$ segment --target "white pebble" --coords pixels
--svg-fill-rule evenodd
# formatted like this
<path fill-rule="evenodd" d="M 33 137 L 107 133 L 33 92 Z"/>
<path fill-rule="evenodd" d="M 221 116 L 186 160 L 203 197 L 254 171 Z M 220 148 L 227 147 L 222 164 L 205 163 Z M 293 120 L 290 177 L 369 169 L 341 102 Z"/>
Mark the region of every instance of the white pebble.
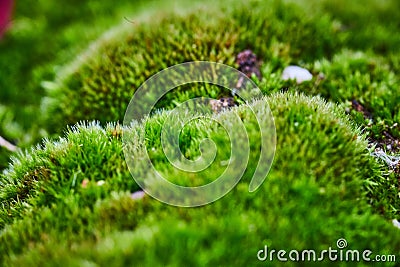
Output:
<path fill-rule="evenodd" d="M 105 184 L 105 181 L 104 180 L 100 180 L 96 182 L 97 186 L 101 186 Z"/>
<path fill-rule="evenodd" d="M 392 222 L 394 226 L 400 229 L 400 222 L 398 220 L 394 219 L 393 218 Z"/>
<path fill-rule="evenodd" d="M 145 192 L 143 191 L 137 191 L 131 194 L 131 199 L 134 199 L 135 200 L 143 198 L 145 196 Z"/>
<path fill-rule="evenodd" d="M 289 66 L 285 68 L 282 74 L 282 79 L 285 80 L 294 79 L 299 84 L 305 81 L 308 81 L 312 79 L 313 77 L 312 75 L 307 69 L 299 67 L 300 66 Z"/>

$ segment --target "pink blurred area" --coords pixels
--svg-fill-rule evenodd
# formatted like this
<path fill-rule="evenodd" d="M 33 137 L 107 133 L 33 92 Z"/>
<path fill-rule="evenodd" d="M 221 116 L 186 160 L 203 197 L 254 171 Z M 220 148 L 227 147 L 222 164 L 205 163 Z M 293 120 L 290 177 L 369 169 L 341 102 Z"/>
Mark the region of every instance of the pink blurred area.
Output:
<path fill-rule="evenodd" d="M 9 25 L 11 20 L 11 16 L 14 2 L 13 0 L 0 0 L 0 38 L 1 38 Z"/>

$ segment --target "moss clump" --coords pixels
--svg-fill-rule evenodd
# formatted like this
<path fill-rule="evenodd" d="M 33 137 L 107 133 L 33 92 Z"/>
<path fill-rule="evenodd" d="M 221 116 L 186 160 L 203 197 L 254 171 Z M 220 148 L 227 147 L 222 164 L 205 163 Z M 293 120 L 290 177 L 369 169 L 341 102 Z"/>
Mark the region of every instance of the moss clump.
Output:
<path fill-rule="evenodd" d="M 43 206 L 49 206 L 74 192 L 81 192 L 81 198 L 93 201 L 103 197 L 106 193 L 117 188 L 121 190 L 135 190 L 139 188 L 135 183 L 127 170 L 122 153 L 121 132 L 121 127 L 117 125 L 109 125 L 108 129 L 103 129 L 97 124 L 92 123 L 84 124 L 74 127 L 66 134 L 66 138 L 61 138 L 56 142 L 45 141 L 43 145 L 14 157 L 12 167 L 4 172 L 1 178 L 0 198 L 3 205 L 1 210 L 0 223 L 1 228 L 17 219 L 23 218 L 27 212 L 39 209 Z M 82 189 L 83 180 L 89 180 L 88 189 Z M 95 187 L 97 181 L 105 181 L 104 185 Z"/>
<path fill-rule="evenodd" d="M 48 97 L 43 101 L 47 114 L 50 131 L 58 132 L 67 124 L 73 124 L 82 119 L 97 119 L 103 124 L 109 121 L 121 121 L 127 105 L 134 91 L 149 77 L 165 67 L 191 60 L 206 60 L 217 61 L 234 66 L 237 53 L 248 48 L 252 49 L 262 61 L 261 67 L 262 81 L 255 80 L 267 95 L 281 90 L 298 91 L 313 95 L 320 95 L 331 101 L 341 103 L 357 124 L 365 128 L 371 143 L 395 153 L 399 153 L 400 123 L 400 93 L 397 89 L 399 82 L 396 74 L 399 70 L 398 58 L 394 53 L 394 45 L 399 43 L 399 37 L 390 30 L 395 26 L 384 18 L 390 15 L 396 17 L 391 10 L 398 5 L 391 0 L 382 5 L 375 1 L 369 1 L 368 7 L 375 7 L 373 19 L 363 14 L 356 12 L 367 7 L 356 3 L 349 3 L 345 12 L 325 1 L 300 5 L 278 1 L 251 2 L 222 5 L 218 11 L 203 5 L 198 5 L 194 11 L 183 11 L 159 15 L 160 19 L 119 26 L 97 42 L 85 55 L 72 62 L 54 83 L 47 83 Z M 310 69 L 314 76 L 312 81 L 298 85 L 292 82 L 282 81 L 281 74 L 287 64 L 299 64 Z M 167 95 L 159 105 L 164 108 L 171 108 L 178 102 L 200 95 L 214 97 L 224 95 L 220 90 L 203 90 L 191 89 L 179 94 Z M 366 116 L 352 105 L 352 101 L 359 102 L 370 116 Z M 380 191 L 394 190 L 386 183 L 378 182 Z M 373 34 L 370 28 L 379 28 L 379 34 Z M 396 181 L 399 175 L 392 174 L 391 183 Z M 385 213 L 389 209 L 396 214 L 396 208 L 385 208 Z M 350 18 L 357 15 L 358 21 L 352 22 Z M 386 44 L 384 50 L 379 44 Z M 356 49 L 366 49 L 362 53 Z"/>
<path fill-rule="evenodd" d="M 49 98 L 44 101 L 52 131 L 59 131 L 66 124 L 73 124 L 82 119 L 97 119 L 103 122 L 121 120 L 127 105 L 133 93 L 145 80 L 158 71 L 172 65 L 188 61 L 199 60 L 217 61 L 234 66 L 236 54 L 245 49 L 251 48 L 268 67 L 262 74 L 269 81 L 269 72 L 278 73 L 288 64 L 300 64 L 312 67 L 315 63 L 315 72 L 321 71 L 321 60 L 324 65 L 333 64 L 333 75 L 328 77 L 332 82 L 325 83 L 319 91 L 325 96 L 331 96 L 334 101 L 347 99 L 346 94 L 340 97 L 342 91 L 349 90 L 354 97 L 359 98 L 366 94 L 374 95 L 376 88 L 381 82 L 387 84 L 396 83 L 391 75 L 395 66 L 387 60 L 369 60 L 381 54 L 393 53 L 395 45 L 400 45 L 400 38 L 396 35 L 388 41 L 387 36 L 393 35 L 392 24 L 383 19 L 388 15 L 396 17 L 391 10 L 398 5 L 393 0 L 381 5 L 376 1 L 370 0 L 367 4 L 349 3 L 345 13 L 338 7 L 332 8 L 330 1 L 319 1 L 315 3 L 285 3 L 281 1 L 269 1 L 227 2 L 210 9 L 207 3 L 194 7 L 189 11 L 185 10 L 157 14 L 158 19 L 139 21 L 132 25 L 123 25 L 106 34 L 106 38 L 100 39 L 87 55 L 79 58 L 52 84 L 47 84 Z M 366 49 L 361 61 L 351 56 L 347 59 L 344 49 L 351 50 Z M 381 35 L 374 34 L 371 30 L 372 25 L 378 25 Z M 368 103 L 372 106 L 378 104 L 375 110 L 380 110 L 383 101 Z M 365 71 L 371 71 L 371 67 L 374 73 L 378 72 L 378 76 L 373 75 L 366 77 Z M 375 46 L 382 43 L 389 46 L 383 51 Z M 354 23 L 348 19 L 356 14 L 359 19 Z M 304 89 L 308 92 L 315 88 L 309 83 Z M 356 11 L 367 7 L 368 11 L 365 15 Z M 381 89 L 379 95 L 385 95 L 390 89 Z M 341 65 L 351 67 L 344 70 L 336 69 Z M 372 12 L 376 13 L 372 21 L 368 15 Z M 388 108 L 392 113 L 397 106 L 393 105 Z M 190 98 L 195 94 L 188 91 L 186 97 Z M 380 6 L 372 11 L 368 6 Z M 387 65 L 381 70 L 379 64 Z M 363 64 L 362 69 L 354 70 Z M 173 102 L 172 96 L 167 102 Z M 346 79 L 343 84 L 339 79 Z M 366 44 L 372 45 L 366 48 Z"/>
<path fill-rule="evenodd" d="M 358 123 L 367 129 L 370 137 L 376 139 L 381 139 L 384 131 L 390 132 L 395 137 L 400 138 L 400 129 L 392 126 L 400 120 L 400 92 L 397 88 L 400 82 L 395 73 L 395 69 L 391 66 L 389 61 L 383 57 L 377 56 L 369 53 L 355 52 L 344 50 L 342 53 L 335 55 L 331 63 L 325 60 L 315 62 L 313 68 L 316 73 L 323 73 L 326 78 L 313 88 L 313 93 L 318 93 L 331 100 L 337 102 L 342 102 L 350 109 L 353 119 Z M 362 111 L 354 108 L 354 101 L 359 102 L 362 106 Z"/>
<path fill-rule="evenodd" d="M 136 265 L 175 265 L 190 264 L 195 266 L 208 265 L 258 264 L 256 252 L 265 245 L 277 249 L 303 249 L 312 248 L 318 250 L 334 247 L 338 238 L 346 238 L 351 249 L 371 249 L 375 254 L 393 253 L 400 248 L 400 233 L 381 217 L 372 213 L 368 203 L 365 177 L 375 177 L 380 175 L 380 167 L 369 155 L 365 138 L 349 121 L 341 109 L 316 97 L 312 98 L 299 94 L 276 94 L 250 103 L 254 110 L 263 110 L 267 100 L 274 115 L 278 140 L 275 160 L 271 172 L 259 190 L 251 195 L 248 191 L 248 176 L 244 177 L 228 195 L 212 204 L 197 208 L 179 208 L 165 205 L 147 196 L 141 199 L 132 199 L 129 194 L 137 189 L 124 164 L 118 132 L 112 124 L 104 130 L 93 124 L 79 126 L 58 143 L 47 142 L 44 148 L 33 150 L 29 155 L 20 155 L 8 173 L 2 176 L 2 185 L 9 184 L 9 192 L 22 186 L 9 181 L 27 174 L 40 185 L 33 188 L 29 196 L 20 201 L 21 208 L 1 231 L 0 246 L 3 263 L 23 266 L 31 264 L 66 264 L 77 266 L 84 262 L 104 266 L 111 263 L 115 266 Z M 255 122 L 245 105 L 215 116 L 234 116 L 235 111 L 240 113 L 256 152 L 259 145 L 259 134 Z M 153 130 L 148 133 L 149 142 L 157 142 L 162 124 L 168 113 L 163 112 L 125 131 L 136 131 L 146 127 Z M 215 139 L 218 149 L 226 150 L 226 144 L 219 142 L 217 137 L 222 134 L 214 127 L 206 127 L 200 131 L 187 129 L 192 134 L 207 135 Z M 169 168 L 162 158 L 161 148 L 156 147 L 154 153 L 154 163 L 157 169 Z M 83 189 L 80 183 L 83 177 L 106 181 L 103 186 L 92 185 Z M 2 201 L 12 207 L 13 199 L 10 192 L 7 199 L 2 194 Z M 186 151 L 197 151 L 198 143 L 194 142 L 186 147 Z M 257 159 L 257 153 L 252 153 L 249 170 Z M 4 211 L 1 219 L 10 218 Z M 34 209 L 27 207 L 32 203 L 36 203 Z M 113 168 L 117 171 L 106 172 Z M 41 174 L 44 168 L 49 170 Z"/>
<path fill-rule="evenodd" d="M 94 51 L 90 51 L 89 57 L 80 58 L 75 62 L 61 75 L 56 83 L 48 84 L 49 97 L 45 102 L 51 125 L 58 130 L 66 124 L 73 124 L 82 119 L 96 119 L 102 122 L 121 120 L 128 103 L 134 92 L 145 80 L 158 71 L 175 64 L 196 60 L 205 60 L 219 62 L 234 66 L 236 54 L 249 47 L 264 61 L 276 60 L 280 67 L 286 62 L 301 58 L 305 60 L 320 58 L 324 55 L 331 55 L 335 47 L 340 45 L 337 38 L 330 38 L 336 34 L 332 22 L 329 18 L 316 16 L 307 17 L 298 5 L 270 2 L 251 2 L 246 4 L 237 2 L 211 9 L 206 5 L 201 5 L 190 11 L 165 14 L 158 14 L 159 19 L 130 25 L 123 25 L 107 35 L 106 40 L 100 40 Z M 320 37 L 312 43 L 302 41 L 313 39 L 315 35 Z M 185 93 L 187 98 L 194 97 L 194 91 Z M 282 51 L 275 51 L 280 46 L 285 47 Z M 165 102 L 172 102 L 172 97 Z"/>

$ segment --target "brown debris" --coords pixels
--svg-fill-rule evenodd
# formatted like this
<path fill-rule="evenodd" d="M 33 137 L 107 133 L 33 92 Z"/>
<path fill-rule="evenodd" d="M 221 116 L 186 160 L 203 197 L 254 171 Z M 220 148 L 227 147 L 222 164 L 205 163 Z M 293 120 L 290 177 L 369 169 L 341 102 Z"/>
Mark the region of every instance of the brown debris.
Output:
<path fill-rule="evenodd" d="M 372 118 L 372 114 L 362 105 L 356 100 L 354 100 L 356 99 L 352 100 L 352 108 L 357 111 L 363 113 L 365 119 L 366 118 L 370 119 Z"/>
<path fill-rule="evenodd" d="M 257 78 L 261 80 L 261 73 L 259 69 L 259 60 L 258 62 L 256 55 L 250 50 L 248 49 L 241 52 L 237 55 L 236 62 L 238 65 L 238 70 L 244 73 L 246 76 L 251 77 L 253 73 L 254 74 L 255 74 Z"/>
<path fill-rule="evenodd" d="M 385 135 L 385 140 L 387 140 L 387 147 L 391 148 L 391 150 L 393 150 L 400 151 L 400 140 L 393 137 L 389 132 L 385 131 L 383 133 L 384 137 Z M 394 152 L 396 151 L 392 151 Z"/>
<path fill-rule="evenodd" d="M 377 143 L 377 148 L 384 149 L 389 152 L 394 153 L 399 153 L 400 151 L 400 140 L 394 137 L 387 131 L 383 131 L 383 138 L 382 136 L 381 140 L 373 139 L 373 141 L 376 145 Z"/>
<path fill-rule="evenodd" d="M 390 133 L 389 129 L 387 130 L 383 130 L 382 135 L 380 138 L 371 137 L 372 145 L 374 145 L 377 151 L 378 150 L 383 150 L 390 154 L 395 154 L 400 153 L 400 139 L 396 138 Z M 396 124 L 391 127 L 395 127 L 398 125 Z"/>
<path fill-rule="evenodd" d="M 232 107 L 236 105 L 233 97 L 223 97 L 217 100 L 214 99 L 210 100 L 210 104 L 212 108 L 212 110 L 216 113 L 218 113 L 230 107 Z"/>
<path fill-rule="evenodd" d="M 112 133 L 112 137 L 117 138 L 117 139 L 122 137 L 122 128 L 119 123 L 117 123 L 114 129 L 113 128 L 111 135 Z"/>
<path fill-rule="evenodd" d="M 377 149 L 381 149 L 391 153 L 396 153 L 400 152 L 400 140 L 391 135 L 390 132 L 389 128 L 388 128 L 382 132 L 382 137 L 378 139 L 373 137 L 371 137 L 372 145 L 375 145 Z M 350 103 L 352 103 L 352 107 L 355 111 L 360 112 L 362 113 L 365 119 L 371 119 L 373 118 L 373 114 L 366 108 L 356 100 L 355 99 Z M 398 127 L 397 123 L 392 126 L 393 127 Z"/>

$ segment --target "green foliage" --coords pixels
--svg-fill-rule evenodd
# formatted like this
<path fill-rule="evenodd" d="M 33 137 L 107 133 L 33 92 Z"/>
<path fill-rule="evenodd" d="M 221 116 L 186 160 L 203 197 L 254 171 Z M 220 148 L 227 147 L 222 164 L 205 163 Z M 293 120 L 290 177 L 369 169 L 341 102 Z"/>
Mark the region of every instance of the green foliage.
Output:
<path fill-rule="evenodd" d="M 376 254 L 394 254 L 400 250 L 400 233 L 386 220 L 397 218 L 400 210 L 398 173 L 389 170 L 370 155 L 373 149 L 367 141 L 382 141 L 388 135 L 398 139 L 400 135 L 400 97 L 398 73 L 400 69 L 399 3 L 395 0 L 336 1 L 267 1 L 181 2 L 173 8 L 156 1 L 144 4 L 140 1 L 99 2 L 93 1 L 54 2 L 42 0 L 38 2 L 18 2 L 13 27 L 0 44 L 0 135 L 24 148 L 50 133 L 56 136 L 69 126 L 62 139 L 44 140 L 40 145 L 13 155 L 11 165 L 0 176 L 0 265 L 11 266 L 98 266 L 161 266 L 279 265 L 279 262 L 258 262 L 256 252 L 266 244 L 273 249 L 326 249 L 335 245 L 337 239 L 346 238 L 350 249 L 370 249 Z M 255 110 L 265 111 L 267 100 L 274 115 L 277 133 L 277 150 L 271 171 L 261 188 L 254 193 L 248 193 L 248 185 L 260 155 L 259 129 L 247 106 L 243 105 L 214 116 L 228 121 L 238 112 L 250 138 L 251 155 L 244 177 L 229 194 L 212 204 L 191 209 L 166 206 L 146 195 L 136 200 L 131 195 L 140 189 L 128 171 L 123 154 L 122 134 L 142 133 L 150 156 L 157 169 L 176 184 L 196 186 L 209 182 L 225 170 L 223 163 L 230 155 L 226 132 L 214 122 L 191 121 L 181 132 L 179 144 L 184 156 L 195 160 L 200 154 L 199 144 L 203 137 L 210 137 L 218 146 L 217 163 L 198 176 L 184 176 L 169 164 L 161 148 L 160 132 L 169 110 L 185 100 L 198 96 L 222 97 L 229 91 L 210 85 L 182 86 L 162 99 L 149 120 L 124 129 L 118 124 L 135 90 L 148 78 L 158 71 L 175 64 L 195 60 L 220 62 L 236 67 L 235 56 L 244 49 L 250 49 L 258 55 L 262 80 L 252 77 L 266 96 L 250 104 Z M 282 70 L 291 63 L 308 68 L 314 76 L 312 81 L 299 84 L 281 79 Z M 112 25 L 120 21 L 124 22 L 108 31 L 82 53 L 84 47 Z M 10 153 L 0 149 L 0 168 L 4 168 Z M 150 180 L 149 174 L 138 163 L 137 174 Z M 361 113 L 352 106 L 353 99 L 360 104 Z"/>
<path fill-rule="evenodd" d="M 158 71 L 174 64 L 196 60 L 206 60 L 222 62 L 229 65 L 234 65 L 235 55 L 240 51 L 247 48 L 252 49 L 264 63 L 269 65 L 270 71 L 279 72 L 289 63 L 311 62 L 325 58 L 325 65 L 329 64 L 329 59 L 336 54 L 333 61 L 334 66 L 347 65 L 332 77 L 333 84 L 328 84 L 324 95 L 331 96 L 333 101 L 337 101 L 338 95 L 344 100 L 348 94 L 340 94 L 349 87 L 359 90 L 368 90 L 367 94 L 374 95 L 381 82 L 389 83 L 387 89 L 381 87 L 376 98 L 383 95 L 395 102 L 387 93 L 396 81 L 387 67 L 381 67 L 382 60 L 374 61 L 368 59 L 369 55 L 362 55 L 361 61 L 356 57 L 351 63 L 342 51 L 343 47 L 359 49 L 372 38 L 377 43 L 388 43 L 380 36 L 372 33 L 361 22 L 371 25 L 369 17 L 361 13 L 357 13 L 360 17 L 356 24 L 348 28 L 340 23 L 348 23 L 347 19 L 354 13 L 361 4 L 351 4 L 347 14 L 341 13 L 335 8 L 329 9 L 329 1 L 316 5 L 325 12 L 313 14 L 293 3 L 283 3 L 279 1 L 251 1 L 245 4 L 237 2 L 221 6 L 219 10 L 201 5 L 194 10 L 182 14 L 159 13 L 160 19 L 151 21 L 138 21 L 136 25 L 129 26 L 123 25 L 107 34 L 106 40 L 100 40 L 90 55 L 76 60 L 58 80 L 55 84 L 49 84 L 48 89 L 50 98 L 45 101 L 50 116 L 50 125 L 60 130 L 65 123 L 73 124 L 82 119 L 97 119 L 103 122 L 121 120 L 127 104 L 133 93 L 145 80 Z M 384 18 L 396 3 L 391 3 L 373 11 L 380 18 Z M 400 39 L 395 36 L 390 43 L 390 47 L 400 43 Z M 392 104 L 383 111 L 386 115 L 397 107 Z M 376 77 L 366 73 L 371 68 L 381 76 Z M 338 74 L 345 79 L 345 83 L 335 80 Z M 386 25 L 384 21 L 375 19 L 376 25 Z M 364 87 L 365 81 L 373 85 L 370 90 Z M 384 27 L 379 31 L 384 35 L 388 34 Z M 381 110 L 382 99 L 375 110 Z M 187 97 L 192 97 L 194 93 L 188 93 Z M 358 70 L 361 63 L 363 68 Z M 394 17 L 399 15 L 390 13 Z M 102 112 L 105 108 L 109 112 Z"/>
<path fill-rule="evenodd" d="M 17 157 L 13 158 L 13 164 L 11 169 L 5 171 L 1 179 L 0 199 L 3 204 L 2 206 L 0 222 L 1 227 L 13 222 L 16 218 L 21 218 L 26 215 L 25 212 L 45 206 L 50 206 L 55 202 L 75 192 L 79 192 L 81 201 L 94 201 L 103 197 L 108 192 L 114 190 L 137 190 L 138 186 L 134 182 L 126 168 L 122 153 L 121 134 L 121 127 L 117 125 L 110 125 L 105 131 L 96 124 L 89 124 L 87 128 L 83 123 L 67 133 L 66 138 L 61 138 L 58 142 L 45 141 L 43 145 L 24 153 L 20 153 Z M 83 180 L 88 180 L 89 184 L 87 188 L 82 189 Z M 100 181 L 105 182 L 100 186 L 95 185 Z"/>
<path fill-rule="evenodd" d="M 321 6 L 323 11 L 329 14 L 340 23 L 341 30 L 347 32 L 346 39 L 347 46 L 353 49 L 366 50 L 372 50 L 377 53 L 381 54 L 392 53 L 397 50 L 400 41 L 400 37 L 397 33 L 400 15 L 397 11 L 400 7 L 399 2 L 394 0 L 384 1 L 366 0 L 368 1 L 353 1 L 337 0 L 335 1 L 323 1 Z"/>
<path fill-rule="evenodd" d="M 300 249 L 312 248 L 320 250 L 335 246 L 336 239 L 345 237 L 352 249 L 370 249 L 376 253 L 392 253 L 400 249 L 400 235 L 380 216 L 372 214 L 369 205 L 364 176 L 378 177 L 380 173 L 380 167 L 369 155 L 365 138 L 349 121 L 341 109 L 317 97 L 312 98 L 299 94 L 276 94 L 250 103 L 255 112 L 264 110 L 268 101 L 274 115 L 278 139 L 276 155 L 272 170 L 260 189 L 254 193 L 248 193 L 249 176 L 245 176 L 229 194 L 212 204 L 192 209 L 171 207 L 146 196 L 141 199 L 132 199 L 129 193 L 137 190 L 123 160 L 120 135 L 122 129 L 110 124 L 105 131 L 96 124 L 79 125 L 58 142 L 46 142 L 44 146 L 16 159 L 12 169 L 2 177 L 2 185 L 7 184 L 9 193 L 1 195 L 3 203 L 10 203 L 8 207 L 15 207 L 16 192 L 22 185 L 5 180 L 27 173 L 26 180 L 35 181 L 35 186 L 30 190 L 31 194 L 20 200 L 20 208 L 12 213 L 12 223 L 2 227 L 0 247 L 3 263 L 20 266 L 67 264 L 73 266 L 85 264 L 105 266 L 146 265 L 230 265 L 259 264 L 255 253 L 265 245 L 278 249 Z M 254 128 L 255 118 L 246 106 L 242 106 L 218 115 L 228 119 L 238 112 L 247 128 L 249 137 L 254 145 L 249 163 L 249 169 L 253 169 L 259 155 L 259 132 Z M 168 112 L 162 112 L 144 122 L 122 131 L 139 132 L 145 127 L 154 130 L 146 135 L 151 145 L 158 142 L 160 130 Z M 214 140 L 219 150 L 227 151 L 225 140 L 217 137 L 226 133 L 218 131 L 218 127 L 208 126 L 198 129 L 196 124 L 187 124 L 186 131 L 196 137 L 208 136 Z M 157 169 L 169 168 L 164 160 L 157 160 L 162 157 L 161 146 L 156 146 L 154 153 L 154 164 Z M 198 149 L 198 142 L 193 142 L 185 149 L 193 151 Z M 93 182 L 87 187 L 80 184 L 85 176 Z M 98 187 L 94 182 L 102 178 L 106 183 Z M 0 218 L 9 218 L 4 211 Z"/>
<path fill-rule="evenodd" d="M 366 112 L 370 113 L 375 127 L 381 125 L 391 126 L 397 122 L 400 115 L 400 90 L 398 90 L 399 80 L 394 71 L 383 57 L 377 57 L 373 55 L 360 52 L 343 51 L 342 53 L 335 56 L 332 63 L 323 60 L 314 64 L 314 71 L 324 73 L 325 79 L 312 89 L 317 92 L 333 101 L 349 103 L 353 100 L 360 102 L 364 107 Z M 380 127 L 379 131 L 370 133 L 372 137 L 379 138 L 386 127 Z M 364 120 L 360 122 L 364 127 L 371 126 L 370 120 Z M 392 133 L 397 137 L 400 137 L 398 129 L 393 129 Z"/>
<path fill-rule="evenodd" d="M 92 41 L 113 25 L 122 21 L 127 22 L 124 18 L 139 12 L 144 7 L 151 7 L 155 1 L 132 1 L 118 1 L 118 6 L 114 3 L 105 1 L 38 1 L 27 0 L 23 1 L 15 1 L 15 8 L 10 29 L 0 41 L 0 135 L 11 141 L 22 148 L 27 148 L 47 135 L 48 126 L 43 123 L 43 115 L 40 103 L 45 93 L 42 86 L 42 81 L 53 80 L 60 68 L 84 49 Z M 10 153 L 0 148 L 0 171 L 8 165 Z"/>
<path fill-rule="evenodd" d="M 49 115 L 49 122 L 53 129 L 61 129 L 66 123 L 73 124 L 82 119 L 97 119 L 102 122 L 122 120 L 127 105 L 134 92 L 145 80 L 158 71 L 172 65 L 192 60 L 207 60 L 233 65 L 237 52 L 250 47 L 263 61 L 276 60 L 276 67 L 283 67 L 287 61 L 295 59 L 315 59 L 332 53 L 334 48 L 340 45 L 335 38 L 329 38 L 335 33 L 332 23 L 327 17 L 307 17 L 300 8 L 293 5 L 278 3 L 251 2 L 246 4 L 240 3 L 221 6 L 221 10 L 211 9 L 205 5 L 201 5 L 192 11 L 188 11 L 183 14 L 177 13 L 158 14 L 159 19 L 152 21 L 138 21 L 137 25 L 122 25 L 109 33 L 104 40 L 100 39 L 95 48 L 91 48 L 89 55 L 79 58 L 69 66 L 56 82 L 47 86 L 49 98 L 44 101 Z M 316 35 L 321 37 L 311 44 L 302 42 L 303 39 L 310 39 Z M 195 92 L 189 92 L 185 97 L 193 97 Z M 168 102 L 176 98 L 170 97 Z M 284 51 L 279 51 L 281 46 Z"/>
<path fill-rule="evenodd" d="M 360 23 L 363 21 L 370 26 L 369 18 L 359 13 L 359 22 L 347 28 L 343 23 L 349 23 L 348 18 L 359 8 L 359 4 L 349 4 L 349 14 L 341 13 L 336 9 L 328 10 L 329 3 L 322 2 L 316 7 L 324 16 L 317 12 L 311 16 L 308 9 L 292 3 L 272 2 L 261 2 L 237 3 L 223 7 L 218 11 L 199 5 L 192 11 L 180 13 L 159 13 L 160 19 L 151 21 L 138 21 L 136 25 L 121 25 L 108 33 L 83 55 L 73 62 L 62 72 L 54 83 L 46 83 L 48 94 L 43 103 L 48 115 L 48 124 L 52 131 L 58 132 L 67 124 L 73 124 L 80 120 L 99 120 L 103 124 L 109 121 L 120 121 L 134 92 L 145 80 L 158 71 L 172 65 L 193 60 L 211 60 L 234 66 L 235 55 L 243 49 L 250 48 L 257 54 L 262 63 L 262 81 L 255 80 L 268 93 L 285 89 L 293 91 L 299 90 L 308 94 L 321 95 L 334 102 L 339 102 L 349 108 L 353 99 L 360 102 L 373 117 L 371 121 L 350 109 L 353 119 L 368 130 L 369 136 L 375 140 L 382 140 L 385 131 L 398 138 L 400 134 L 400 128 L 395 126 L 399 119 L 400 91 L 397 89 L 399 82 L 395 74 L 398 69 L 393 55 L 388 59 L 378 54 L 393 51 L 389 48 L 382 51 L 373 46 L 365 52 L 355 52 L 349 49 L 357 49 L 364 48 L 358 44 L 374 38 L 375 43 L 388 42 L 379 35 L 374 35 Z M 287 64 L 299 64 L 309 68 L 316 77 L 313 81 L 299 85 L 281 80 L 280 75 Z M 203 91 L 193 87 L 178 94 L 168 94 L 157 106 L 164 108 L 170 108 L 180 102 L 200 95 L 214 97 L 228 94 L 219 90 Z M 391 3 L 377 8 L 377 17 L 372 21 L 385 25 L 384 16 L 391 11 Z M 394 37 L 389 47 L 400 41 Z M 355 44 L 354 35 L 360 40 Z M 380 5 L 374 2 L 371 6 Z"/>

